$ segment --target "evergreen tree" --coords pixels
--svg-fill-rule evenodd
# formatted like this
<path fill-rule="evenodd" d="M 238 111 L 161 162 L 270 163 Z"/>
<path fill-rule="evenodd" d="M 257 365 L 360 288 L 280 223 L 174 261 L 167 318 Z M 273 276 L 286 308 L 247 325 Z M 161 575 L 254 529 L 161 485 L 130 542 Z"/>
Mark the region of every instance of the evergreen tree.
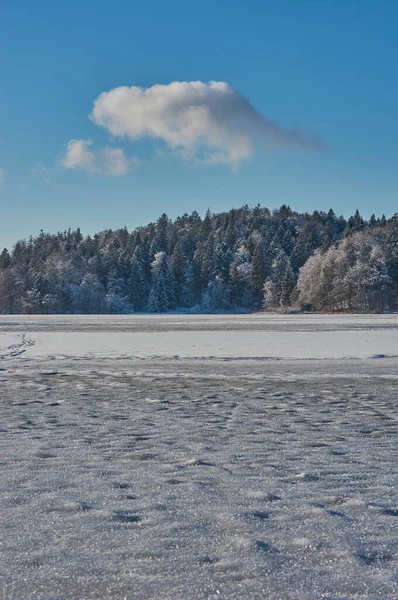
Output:
<path fill-rule="evenodd" d="M 163 250 L 162 252 L 157 253 L 152 264 L 152 286 L 148 304 L 148 309 L 152 312 L 165 312 L 171 308 L 175 308 L 175 303 L 174 280 L 169 265 L 167 254 Z"/>
<path fill-rule="evenodd" d="M 266 280 L 270 275 L 271 269 L 270 253 L 267 249 L 263 239 L 260 235 L 257 235 L 255 240 L 252 261 L 251 281 L 253 292 L 258 304 L 260 304 L 261 296 L 263 291 L 263 287 Z"/>
<path fill-rule="evenodd" d="M 169 306 L 167 293 L 165 283 L 162 277 L 158 277 L 160 278 L 156 279 L 151 289 L 148 304 L 148 310 L 155 313 L 162 312 L 167 312 Z"/>
<path fill-rule="evenodd" d="M 215 266 L 215 244 L 214 235 L 211 234 L 206 241 L 201 249 L 201 259 L 200 272 L 202 289 L 206 288 L 212 279 L 213 281 Z"/>
<path fill-rule="evenodd" d="M 217 214 L 208 211 L 202 221 L 197 212 L 182 215 L 173 222 L 164 213 L 156 222 L 138 228 L 130 233 L 125 227 L 114 231 L 109 229 L 84 237 L 79 229 L 60 232 L 51 235 L 41 231 L 38 236 L 17 242 L 11 253 L 4 249 L 0 255 L 0 311 L 4 313 L 28 312 L 33 313 L 87 313 L 124 312 L 133 310 L 170 310 L 177 305 L 189 307 L 198 304 L 205 310 L 230 310 L 236 308 L 259 309 L 264 294 L 264 303 L 275 309 L 296 301 L 312 305 L 319 310 L 396 310 L 398 306 L 398 216 L 363 219 L 358 210 L 347 221 L 333 212 L 297 213 L 285 205 L 273 212 L 259 205 L 251 209 L 247 206 Z"/>
<path fill-rule="evenodd" d="M 137 246 L 134 252 L 131 263 L 131 275 L 128 281 L 128 296 L 134 310 L 137 311 L 141 311 L 145 309 L 147 298 L 147 288 L 144 261 L 143 250 L 141 246 Z"/>
<path fill-rule="evenodd" d="M 11 264 L 11 257 L 7 249 L 6 248 L 1 252 L 0 257 L 0 269 L 7 269 Z"/>

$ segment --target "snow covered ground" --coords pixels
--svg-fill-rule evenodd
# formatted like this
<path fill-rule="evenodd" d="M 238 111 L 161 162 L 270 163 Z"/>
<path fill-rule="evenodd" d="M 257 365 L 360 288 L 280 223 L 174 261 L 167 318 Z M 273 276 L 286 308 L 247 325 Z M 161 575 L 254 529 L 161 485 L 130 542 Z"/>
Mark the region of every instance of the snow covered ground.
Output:
<path fill-rule="evenodd" d="M 70 316 L 46 316 L 0 317 L 0 356 L 15 352 L 24 354 L 28 357 L 48 360 L 63 357 L 69 357 L 160 358 L 224 358 L 228 359 L 263 358 L 319 359 L 338 358 L 368 358 L 384 356 L 398 356 L 398 315 L 335 316 L 307 315 L 256 315 L 186 315 Z"/>
<path fill-rule="evenodd" d="M 196 599 L 206 598 L 329 599 L 392 599 L 398 597 L 398 315 L 346 316 L 294 315 L 161 315 L 85 317 L 21 316 L 0 317 L 1 507 L 2 531 L 0 596 L 7 599 L 133 598 Z"/>

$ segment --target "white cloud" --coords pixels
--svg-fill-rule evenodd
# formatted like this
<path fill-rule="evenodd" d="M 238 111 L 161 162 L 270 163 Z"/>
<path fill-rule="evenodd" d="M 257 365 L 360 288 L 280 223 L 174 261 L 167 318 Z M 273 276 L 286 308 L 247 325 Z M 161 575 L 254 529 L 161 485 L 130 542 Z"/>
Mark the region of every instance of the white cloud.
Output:
<path fill-rule="evenodd" d="M 5 183 L 6 177 L 6 171 L 4 169 L 0 168 L 0 185 Z"/>
<path fill-rule="evenodd" d="M 111 176 L 118 176 L 127 174 L 138 161 L 135 159 L 128 159 L 125 155 L 123 149 L 119 148 L 106 147 L 99 151 L 92 151 L 88 148 L 92 145 L 92 140 L 88 140 L 81 139 L 79 140 L 71 140 L 67 145 L 65 154 L 58 163 L 65 169 L 73 169 L 82 170 L 91 173 L 104 173 Z"/>
<path fill-rule="evenodd" d="M 89 150 L 89 148 L 92 144 L 92 140 L 88 139 L 87 140 L 81 139 L 80 140 L 74 139 L 69 141 L 66 148 L 66 152 L 63 158 L 61 159 L 59 164 L 65 169 L 74 169 L 83 170 L 89 172 L 96 172 L 96 157 L 94 153 Z"/>
<path fill-rule="evenodd" d="M 102 155 L 105 171 L 108 175 L 115 176 L 124 175 L 128 173 L 130 169 L 129 161 L 125 155 L 122 149 L 116 148 L 107 147 L 102 150 Z"/>
<path fill-rule="evenodd" d="M 284 129 L 274 122 L 267 119 L 253 107 L 249 100 L 224 82 L 214 82 L 206 83 L 195 81 L 193 82 L 174 82 L 168 85 L 155 85 L 149 88 L 131 87 L 118 87 L 99 95 L 94 102 L 94 107 L 90 117 L 94 123 L 103 127 L 115 136 L 126 136 L 134 140 L 147 136 L 163 140 L 173 150 L 178 152 L 186 158 L 198 159 L 211 163 L 226 163 L 234 166 L 252 154 L 256 140 L 275 146 L 298 147 L 309 149 L 320 149 L 323 145 L 316 134 Z"/>

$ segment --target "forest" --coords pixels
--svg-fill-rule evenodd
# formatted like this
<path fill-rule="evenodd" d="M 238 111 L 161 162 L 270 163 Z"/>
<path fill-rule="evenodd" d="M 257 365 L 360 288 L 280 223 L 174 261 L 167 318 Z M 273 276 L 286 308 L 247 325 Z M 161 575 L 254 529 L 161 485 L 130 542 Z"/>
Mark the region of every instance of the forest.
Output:
<path fill-rule="evenodd" d="M 259 205 L 253 208 L 247 206 L 214 215 L 209 209 L 203 218 L 195 211 L 172 220 L 164 213 L 154 222 L 130 232 L 125 228 L 84 236 L 79 229 L 50 234 L 42 231 L 39 236 L 17 242 L 11 250 L 5 249 L 0 253 L 0 314 L 85 314 L 184 311 L 197 312 L 278 310 L 349 311 L 381 312 L 398 310 L 398 216 L 363 219 L 358 210 L 347 219 L 336 215 L 332 209 L 327 212 L 299 213 L 284 205 L 272 211 Z"/>

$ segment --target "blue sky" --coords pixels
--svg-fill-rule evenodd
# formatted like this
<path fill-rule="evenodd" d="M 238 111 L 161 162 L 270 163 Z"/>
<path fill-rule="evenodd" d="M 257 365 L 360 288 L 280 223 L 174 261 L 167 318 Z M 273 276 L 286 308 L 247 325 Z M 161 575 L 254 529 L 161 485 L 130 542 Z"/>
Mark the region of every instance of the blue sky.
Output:
<path fill-rule="evenodd" d="M 366 218 L 372 213 L 390 215 L 398 210 L 398 82 L 396 74 L 398 3 L 394 0 L 277 0 L 179 1 L 81 0 L 3 0 L 0 10 L 0 205 L 0 245 L 10 247 L 18 239 L 38 234 L 41 229 L 52 232 L 80 226 L 85 234 L 126 225 L 130 229 L 156 219 L 164 211 L 172 218 L 195 209 L 202 213 L 209 207 L 216 212 L 245 204 L 277 207 L 286 202 L 298 211 L 329 210 L 348 215 L 358 207 Z M 170 83 L 203 81 L 206 107 L 214 107 L 209 81 L 226 82 L 217 119 L 195 111 L 175 144 L 176 118 Z M 111 94 L 101 100 L 101 117 L 89 119 L 96 97 L 121 86 L 133 87 L 125 93 L 123 108 L 114 113 Z M 135 87 L 149 88 L 160 83 L 161 101 L 166 103 L 165 112 L 155 114 L 149 106 L 146 92 L 136 99 Z M 190 108 L 190 88 L 176 88 L 182 108 Z M 306 130 L 319 135 L 327 148 L 305 143 Z M 230 118 L 231 98 L 238 107 L 239 128 Z M 276 140 L 270 142 L 268 120 L 277 128 Z M 299 143 L 289 143 L 289 129 L 298 131 Z M 70 140 L 83 142 L 71 153 Z M 251 102 L 244 106 L 242 96 Z"/>

